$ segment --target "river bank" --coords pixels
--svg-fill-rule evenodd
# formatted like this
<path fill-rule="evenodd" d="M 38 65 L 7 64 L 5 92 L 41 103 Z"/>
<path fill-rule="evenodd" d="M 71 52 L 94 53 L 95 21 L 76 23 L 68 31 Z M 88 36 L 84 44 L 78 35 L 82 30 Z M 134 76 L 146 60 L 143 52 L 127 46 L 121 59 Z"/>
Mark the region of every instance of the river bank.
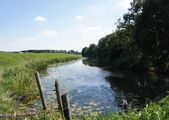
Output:
<path fill-rule="evenodd" d="M 52 92 L 54 88 L 54 83 L 56 79 L 59 81 L 61 88 L 62 93 L 68 93 L 70 100 L 72 114 L 77 115 L 85 113 L 100 113 L 105 115 L 110 112 L 117 113 L 122 110 L 124 110 L 124 106 L 122 104 L 123 101 L 127 101 L 128 105 L 127 106 L 128 109 L 138 108 L 141 109 L 145 107 L 147 102 L 154 101 L 158 101 L 162 98 L 166 96 L 169 89 L 168 78 L 155 76 L 149 76 L 145 74 L 120 71 L 112 71 L 94 66 L 91 66 L 84 60 L 75 61 L 66 63 L 60 65 L 56 65 L 50 66 L 47 70 L 47 75 L 41 78 L 42 85 L 44 90 L 45 96 L 49 105 L 55 106 L 56 100 L 55 96 L 55 92 Z"/>
<path fill-rule="evenodd" d="M 16 104 L 17 96 L 20 95 L 30 96 L 29 98 L 25 97 L 21 97 L 28 100 L 27 102 L 31 100 L 36 97 L 37 94 L 38 96 L 38 92 L 36 88 L 36 84 L 31 81 L 34 81 L 33 73 L 37 70 L 40 70 L 41 72 L 46 69 L 48 65 L 53 63 L 60 62 L 77 59 L 79 58 L 79 56 L 58 54 L 48 54 L 50 55 L 44 54 L 37 54 L 40 55 L 34 54 L 16 54 L 7 53 L 3 54 L 0 54 L 1 59 L 1 68 L 0 66 L 2 73 L 1 80 L 1 85 L 0 89 L 4 91 L 0 91 L 1 103 L 0 101 L 1 113 L 8 113 L 19 112 L 19 108 L 25 108 L 26 104 L 19 104 L 22 105 Z M 79 116 L 78 117 L 74 116 L 73 120 L 85 119 L 90 120 L 98 119 L 103 120 L 107 119 L 110 120 L 117 120 L 121 119 L 132 120 L 151 120 L 149 119 L 155 120 L 161 118 L 159 119 L 166 120 L 169 118 L 168 114 L 169 108 L 168 110 L 169 102 L 168 104 L 169 98 L 169 97 L 166 97 L 159 102 L 157 101 L 154 103 L 149 103 L 143 108 L 145 109 L 137 109 L 137 108 L 129 110 L 128 113 L 122 114 L 124 113 L 118 113 L 111 112 L 107 114 L 103 115 L 99 114 L 98 116 L 97 114 L 89 116 L 85 115 L 86 114 Z M 61 118 L 61 115 L 59 118 L 59 113 L 56 111 L 50 110 L 52 111 L 47 111 L 35 117 L 35 119 L 44 119 L 44 118 L 48 120 Z M 48 68 L 49 72 L 51 72 L 53 66 L 55 72 L 56 67 L 65 72 L 68 70 L 68 74 L 73 73 L 75 72 L 70 68 L 73 62 L 70 62 L 68 66 L 63 68 L 64 64 L 55 66 L 55 65 Z M 84 66 L 81 61 L 81 63 L 75 64 L 73 66 L 78 72 L 75 73 L 77 74 L 81 72 L 78 70 L 82 70 L 87 67 L 87 70 L 91 69 L 89 65 Z M 116 85 L 116 88 L 122 88 L 118 85 L 118 82 L 114 82 L 117 84 L 112 83 L 111 84 L 109 80 L 109 85 Z M 95 67 L 91 67 L 94 71 L 98 70 L 99 75 L 102 70 Z M 97 74 L 90 71 L 88 72 L 82 72 L 85 74 L 89 73 L 92 75 L 90 76 L 97 75 Z M 61 79 L 60 80 L 66 79 L 61 75 L 66 74 L 64 73 L 59 75 Z M 69 76 L 65 77 L 70 80 L 71 77 L 68 75 Z M 51 79 L 49 80 L 56 78 L 53 76 L 48 78 L 50 78 Z M 83 68 L 83 69 L 79 68 L 79 64 Z M 107 75 L 106 76 L 102 74 L 104 79 Z M 18 99 L 20 103 L 22 99 Z M 44 84 L 45 83 L 45 79 L 43 79 Z M 16 96 L 11 97 L 11 95 L 15 95 Z M 57 76 L 56 72 L 53 73 Z M 11 59 L 11 58 L 15 58 L 16 59 Z M 77 76 L 75 75 L 70 75 L 73 76 Z M 85 75 L 85 79 L 86 81 L 86 76 Z M 80 80 L 80 77 L 77 78 Z M 46 79 L 47 82 L 49 79 Z M 107 85 L 108 81 L 107 82 L 105 81 Z M 95 79 L 93 78 L 93 80 L 97 80 Z M 91 83 L 90 78 L 89 81 Z M 108 88 L 112 89 L 112 87 Z M 121 79 L 124 80 L 125 78 Z M 96 93 L 95 91 L 92 92 Z M 84 74 L 79 74 L 82 75 Z M 146 92 L 141 92 L 144 93 Z M 79 92 L 78 95 L 79 97 Z M 34 94 L 36 95 L 31 95 Z"/>
<path fill-rule="evenodd" d="M 64 54 L 59 53 L 49 54 L 45 53 L 40 54 L 30 53 L 0 53 L 0 69 L 1 73 L 0 80 L 0 113 L 2 114 L 6 113 L 23 112 L 27 109 L 27 104 L 32 102 L 32 100 L 33 100 L 39 96 L 38 93 L 36 84 L 34 76 L 34 71 L 44 72 L 49 64 L 51 64 L 73 60 L 80 58 L 81 57 L 76 55 L 70 54 Z"/>

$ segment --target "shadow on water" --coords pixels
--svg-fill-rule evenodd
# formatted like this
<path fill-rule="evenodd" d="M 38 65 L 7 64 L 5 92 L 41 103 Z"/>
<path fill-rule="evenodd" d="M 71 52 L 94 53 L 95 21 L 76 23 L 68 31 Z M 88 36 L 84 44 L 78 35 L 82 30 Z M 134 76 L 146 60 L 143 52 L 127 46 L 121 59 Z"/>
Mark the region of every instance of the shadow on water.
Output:
<path fill-rule="evenodd" d="M 71 62 L 59 65 L 55 65 L 48 68 L 47 72 L 48 74 L 42 78 L 41 82 L 48 104 L 56 106 L 56 99 L 55 92 L 51 92 L 54 90 L 54 83 L 56 79 L 60 82 L 61 88 L 62 93 L 68 93 L 70 101 L 71 109 L 72 113 L 77 114 L 84 112 L 88 113 L 95 112 L 106 113 L 111 111 L 116 112 L 120 111 L 120 109 L 125 109 L 129 106 L 133 107 L 136 106 L 144 105 L 147 99 L 154 100 L 162 97 L 166 95 L 167 90 L 169 90 L 169 79 L 164 77 L 150 76 L 145 74 L 128 72 L 117 71 L 113 71 L 102 69 L 98 67 L 95 67 L 95 61 L 90 62 L 85 60 L 79 60 L 77 61 Z"/>
<path fill-rule="evenodd" d="M 158 100 L 165 96 L 169 90 L 169 78 L 166 77 L 161 75 L 151 75 L 144 73 L 134 72 L 128 71 L 111 70 L 112 75 L 105 78 L 109 83 L 110 83 L 112 91 L 114 91 L 117 93 L 115 97 L 115 99 L 117 102 L 119 107 L 122 108 L 123 103 L 122 103 L 124 100 L 127 101 L 128 106 L 131 107 L 144 106 L 146 102 L 155 101 L 153 100 Z M 83 64 L 91 66 L 96 66 L 95 61 L 93 60 L 88 59 L 84 59 L 83 62 Z M 109 70 L 110 72 L 110 68 L 108 68 Z"/>
<path fill-rule="evenodd" d="M 147 103 L 145 102 L 151 100 L 149 101 L 157 100 L 163 97 L 167 94 L 167 92 L 169 89 L 169 84 L 167 83 L 168 79 L 163 78 L 155 76 L 151 76 L 143 74 L 129 74 L 123 73 L 123 77 L 117 77 L 111 76 L 106 78 L 110 83 L 111 84 L 111 88 L 115 91 L 118 92 L 118 98 L 116 99 L 122 99 L 121 96 L 124 95 L 126 100 L 128 101 L 131 106 L 141 106 Z"/>

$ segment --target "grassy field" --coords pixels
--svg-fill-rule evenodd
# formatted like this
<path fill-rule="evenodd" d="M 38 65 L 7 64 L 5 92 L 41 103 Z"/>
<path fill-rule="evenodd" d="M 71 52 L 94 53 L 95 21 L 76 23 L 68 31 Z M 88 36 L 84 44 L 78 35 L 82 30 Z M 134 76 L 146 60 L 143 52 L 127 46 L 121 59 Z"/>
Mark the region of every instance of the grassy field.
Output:
<path fill-rule="evenodd" d="M 36 98 L 37 98 L 38 94 L 34 76 L 33 74 L 35 71 L 44 72 L 49 64 L 50 64 L 67 61 L 77 59 L 81 56 L 79 56 L 68 54 L 30 54 L 8 53 L 0 53 L 0 114 L 6 113 L 10 113 L 19 112 L 19 108 L 24 106 L 27 102 L 31 101 Z M 169 96 L 156 103 L 153 103 L 147 104 L 145 108 L 141 110 L 133 109 L 131 110 L 127 113 L 122 113 L 124 112 L 117 114 L 111 113 L 104 116 L 97 114 L 99 115 L 89 116 L 84 115 L 77 117 L 79 118 L 74 117 L 73 120 L 169 120 Z M 39 120 L 43 119 L 48 120 L 57 120 L 62 119 L 61 115 L 56 111 L 49 110 L 31 119 L 35 120 Z M 19 105 L 18 106 L 17 102 L 22 103 L 24 103 Z"/>
<path fill-rule="evenodd" d="M 19 104 L 18 106 L 18 103 L 24 103 L 28 102 L 34 99 L 38 96 L 38 93 L 34 76 L 34 71 L 44 72 L 48 65 L 51 64 L 73 60 L 80 58 L 81 57 L 76 55 L 70 54 L 64 54 L 58 53 L 52 54 L 40 53 L 42 54 L 26 53 L 10 53 L 0 52 L 0 113 L 12 113 L 17 111 L 20 107 L 19 105 L 22 105 L 22 107 L 25 107 L 24 104 Z"/>

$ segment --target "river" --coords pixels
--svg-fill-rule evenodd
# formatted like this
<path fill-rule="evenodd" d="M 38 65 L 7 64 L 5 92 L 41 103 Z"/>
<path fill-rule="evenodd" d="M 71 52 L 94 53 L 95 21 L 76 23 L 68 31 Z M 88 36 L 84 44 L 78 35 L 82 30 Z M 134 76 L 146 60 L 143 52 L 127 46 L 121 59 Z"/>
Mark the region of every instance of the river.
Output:
<path fill-rule="evenodd" d="M 162 76 L 151 76 L 141 73 L 136 73 L 125 71 L 113 71 L 103 69 L 98 67 L 90 66 L 82 59 L 76 61 L 58 64 L 51 66 L 47 69 L 47 74 L 41 78 L 41 82 L 44 93 L 47 100 L 48 105 L 56 107 L 56 96 L 54 91 L 54 86 L 55 80 L 58 80 L 61 87 L 61 94 L 68 93 L 72 113 L 76 114 L 85 113 L 98 113 L 119 112 L 123 108 L 135 107 L 139 106 L 139 107 L 144 105 L 146 101 L 158 99 L 165 96 L 169 88 L 169 78 Z"/>

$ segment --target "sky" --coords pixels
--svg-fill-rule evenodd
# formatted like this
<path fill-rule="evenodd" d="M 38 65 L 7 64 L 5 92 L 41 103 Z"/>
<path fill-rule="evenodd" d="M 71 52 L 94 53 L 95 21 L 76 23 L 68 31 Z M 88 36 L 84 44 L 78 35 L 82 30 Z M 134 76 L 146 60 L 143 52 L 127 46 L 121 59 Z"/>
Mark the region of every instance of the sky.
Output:
<path fill-rule="evenodd" d="M 130 2 L 133 0 L 0 0 L 0 51 L 16 51 L 32 49 L 44 49 L 67 50 L 74 50 L 81 51 L 82 47 L 88 46 L 93 43 L 97 44 L 99 39 L 103 37 L 108 34 L 112 33 L 116 28 L 117 19 L 121 18 L 130 6 Z"/>

